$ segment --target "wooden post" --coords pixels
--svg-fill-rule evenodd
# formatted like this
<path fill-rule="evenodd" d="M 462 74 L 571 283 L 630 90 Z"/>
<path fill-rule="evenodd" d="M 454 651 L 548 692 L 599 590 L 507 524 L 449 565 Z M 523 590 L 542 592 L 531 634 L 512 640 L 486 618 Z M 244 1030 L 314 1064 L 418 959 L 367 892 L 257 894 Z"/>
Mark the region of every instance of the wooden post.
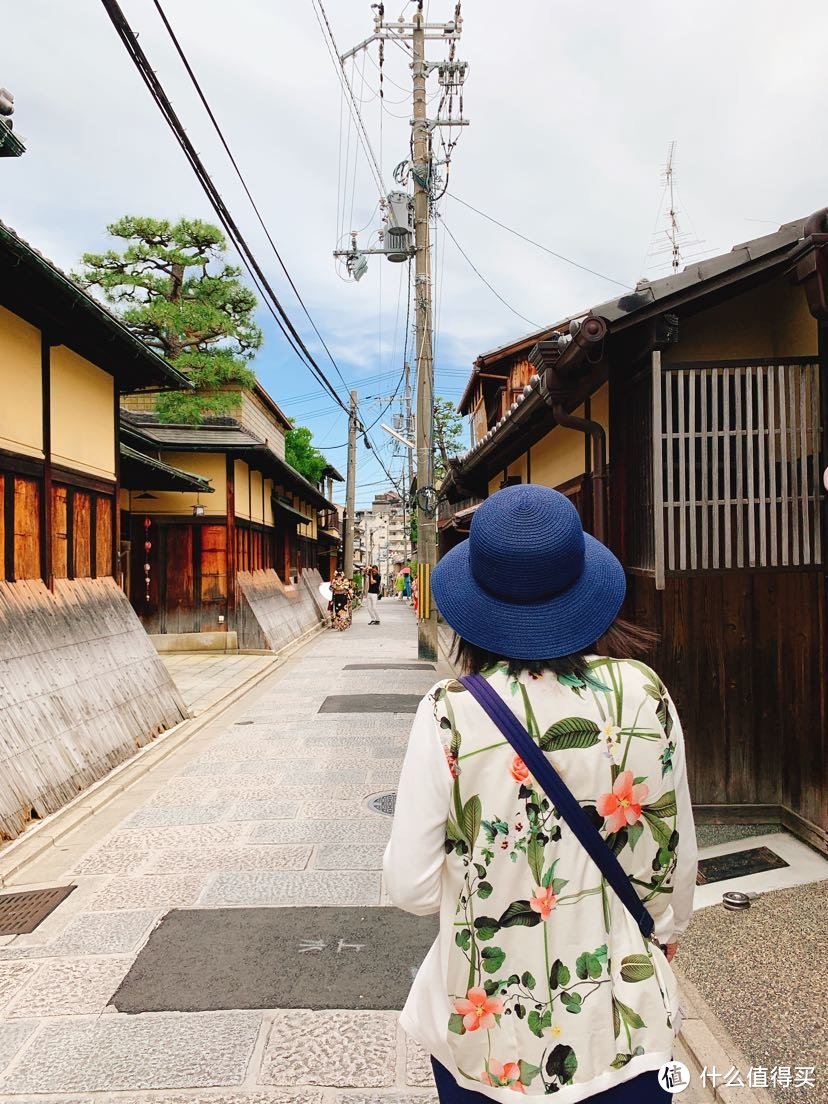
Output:
<path fill-rule="evenodd" d="M 53 520 L 52 497 L 51 422 L 51 386 L 50 343 L 47 334 L 41 330 L 42 436 L 42 445 L 44 456 L 44 462 L 40 511 L 40 570 L 43 581 L 51 590 L 54 586 L 52 559 Z"/>
<path fill-rule="evenodd" d="M 112 573 L 116 583 L 123 587 L 124 583 L 121 574 L 121 558 L 120 551 L 121 533 L 120 500 L 120 400 L 117 381 L 113 376 L 114 400 L 114 462 L 115 480 L 112 516 Z"/>
<path fill-rule="evenodd" d="M 235 507 L 235 478 L 234 459 L 229 452 L 226 456 L 226 496 L 227 500 L 226 515 L 226 561 L 227 583 L 227 630 L 235 629 L 236 591 L 236 530 Z"/>

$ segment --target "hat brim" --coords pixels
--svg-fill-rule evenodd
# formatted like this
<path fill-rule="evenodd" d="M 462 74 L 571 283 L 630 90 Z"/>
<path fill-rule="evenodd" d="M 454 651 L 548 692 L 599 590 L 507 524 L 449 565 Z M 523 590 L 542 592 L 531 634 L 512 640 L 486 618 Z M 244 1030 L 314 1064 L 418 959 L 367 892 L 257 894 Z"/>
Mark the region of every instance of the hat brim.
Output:
<path fill-rule="evenodd" d="M 466 641 L 503 657 L 528 660 L 551 659 L 582 652 L 600 638 L 616 618 L 626 594 L 626 582 L 623 568 L 612 552 L 589 534 L 584 534 L 585 548 L 584 570 L 576 582 L 559 595 L 534 603 L 509 602 L 482 588 L 472 574 L 469 561 L 470 548 L 468 539 L 451 549 L 439 562 L 433 572 L 431 583 L 434 600 L 445 621 Z"/>

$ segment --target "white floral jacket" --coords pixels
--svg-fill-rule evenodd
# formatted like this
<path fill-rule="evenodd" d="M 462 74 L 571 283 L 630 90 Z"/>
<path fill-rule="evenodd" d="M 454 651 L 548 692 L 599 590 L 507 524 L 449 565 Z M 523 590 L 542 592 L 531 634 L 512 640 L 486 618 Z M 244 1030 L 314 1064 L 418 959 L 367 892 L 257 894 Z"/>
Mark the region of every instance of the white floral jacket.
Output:
<path fill-rule="evenodd" d="M 401 1019 L 406 1030 L 451 1071 L 461 1085 L 499 1100 L 554 1094 L 557 1104 L 582 1100 L 669 1061 L 679 1017 L 675 977 L 661 950 L 646 938 L 502 734 L 459 682 L 439 682 L 422 702 L 415 719 L 400 781 L 395 819 L 384 863 L 387 890 L 396 905 L 418 914 L 441 912 L 441 932 L 417 977 Z M 612 848 L 656 922 L 655 936 L 662 945 L 677 937 L 689 924 L 698 857 L 685 769 L 683 737 L 673 704 L 659 677 L 645 664 L 590 656 L 585 678 L 509 676 L 504 665 L 483 673 L 536 740 Z"/>

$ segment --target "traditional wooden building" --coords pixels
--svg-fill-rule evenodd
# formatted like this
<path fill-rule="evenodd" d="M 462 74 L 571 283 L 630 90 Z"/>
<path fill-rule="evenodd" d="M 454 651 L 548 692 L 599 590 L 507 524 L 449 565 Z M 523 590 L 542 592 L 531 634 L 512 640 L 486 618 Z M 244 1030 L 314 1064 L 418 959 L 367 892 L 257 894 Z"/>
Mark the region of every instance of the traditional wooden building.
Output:
<path fill-rule="evenodd" d="M 0 224 L 0 633 L 0 825 L 0 839 L 18 834 L 30 817 L 50 813 L 159 732 L 185 717 L 185 707 L 120 588 L 120 518 L 118 504 L 122 468 L 136 466 L 131 456 L 119 450 L 119 396 L 144 389 L 189 387 L 186 380 L 125 328 L 123 324 L 9 228 Z"/>
<path fill-rule="evenodd" d="M 778 821 L 828 853 L 828 739 L 825 547 L 826 397 L 828 393 L 828 208 L 664 279 L 640 282 L 632 292 L 478 358 L 460 407 L 470 419 L 472 447 L 451 469 L 438 521 L 443 549 L 464 536 L 479 501 L 510 482 L 538 482 L 557 488 L 574 500 L 586 526 L 616 551 L 628 571 L 627 616 L 661 634 L 656 663 L 675 695 L 686 726 L 691 788 L 701 820 Z"/>
<path fill-rule="evenodd" d="M 157 635 L 240 632 L 239 646 L 259 647 L 262 641 L 250 635 L 249 616 L 241 613 L 255 574 L 256 592 L 260 603 L 271 587 L 275 601 L 287 612 L 282 596 L 301 601 L 311 621 L 303 629 L 320 620 L 316 604 L 308 602 L 304 576 L 314 585 L 331 571 L 331 554 L 336 557 L 339 540 L 334 502 L 285 461 L 285 435 L 292 423 L 259 384 L 252 392 L 240 393 L 236 415 L 208 419 L 198 425 L 160 424 L 153 414 L 132 408 L 122 411 L 122 440 L 129 448 L 156 461 L 200 478 L 208 489 L 160 491 L 148 485 L 121 492 L 122 523 L 133 548 L 129 588 L 131 602 L 149 633 Z M 329 484 L 339 475 L 330 467 L 325 474 Z"/>

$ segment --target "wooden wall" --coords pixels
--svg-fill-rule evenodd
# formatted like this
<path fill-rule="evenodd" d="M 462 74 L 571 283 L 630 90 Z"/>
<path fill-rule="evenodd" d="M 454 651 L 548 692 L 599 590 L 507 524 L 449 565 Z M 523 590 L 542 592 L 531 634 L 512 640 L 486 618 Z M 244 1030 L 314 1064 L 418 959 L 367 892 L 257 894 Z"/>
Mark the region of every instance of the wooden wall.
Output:
<path fill-rule="evenodd" d="M 127 600 L 112 578 L 55 581 L 54 593 L 39 579 L 0 583 L 0 665 L 4 670 L 0 700 L 0 835 L 0 840 L 17 837 L 35 813 L 41 818 L 56 810 L 156 736 L 187 716 L 186 708 Z"/>
<path fill-rule="evenodd" d="M 322 581 L 318 571 L 307 571 L 297 585 L 284 585 L 274 570 L 250 572 L 240 572 L 238 576 L 240 599 L 237 611 L 237 627 L 239 648 L 280 650 L 321 622 L 320 608 L 312 592 Z"/>
<path fill-rule="evenodd" d="M 826 599 L 824 575 L 815 571 L 766 572 L 668 577 L 664 592 L 656 591 L 652 576 L 631 575 L 625 613 L 639 624 L 655 629 L 662 639 L 654 663 L 676 701 L 684 725 L 691 793 L 694 804 L 781 804 L 819 829 L 828 845 L 828 711 L 826 707 Z"/>

